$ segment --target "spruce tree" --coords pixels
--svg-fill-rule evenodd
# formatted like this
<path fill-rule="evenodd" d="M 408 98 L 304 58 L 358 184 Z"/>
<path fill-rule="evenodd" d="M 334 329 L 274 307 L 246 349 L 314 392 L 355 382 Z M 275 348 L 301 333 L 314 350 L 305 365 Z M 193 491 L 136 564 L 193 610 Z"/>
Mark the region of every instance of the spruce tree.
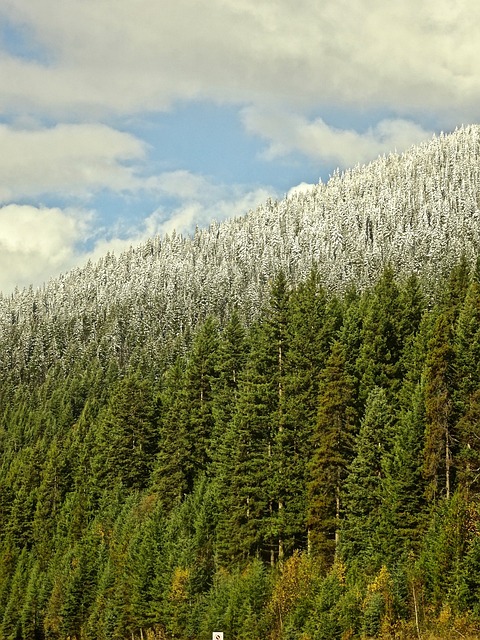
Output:
<path fill-rule="evenodd" d="M 391 447 L 384 457 L 383 469 L 381 519 L 385 523 L 384 534 L 384 547 L 386 554 L 385 559 L 390 562 L 397 561 L 404 554 L 417 551 L 425 515 L 425 483 L 423 477 L 423 440 L 425 424 L 425 407 L 423 386 L 419 383 L 415 386 L 405 383 L 410 391 L 410 405 L 402 409 L 398 415 L 391 438 Z"/>
<path fill-rule="evenodd" d="M 346 372 L 344 348 L 340 342 L 336 342 L 321 376 L 317 418 L 315 427 L 311 440 L 312 453 L 308 462 L 308 522 L 310 546 L 315 555 L 319 556 L 325 565 L 330 566 L 333 562 L 338 544 L 344 485 L 348 467 L 353 457 L 354 442 L 357 429 L 357 421 L 355 389 L 352 377 Z"/>
<path fill-rule="evenodd" d="M 186 458 L 188 454 L 188 419 L 185 384 L 185 368 L 184 359 L 179 357 L 171 367 L 165 373 L 161 397 L 162 405 L 159 433 L 159 449 L 154 464 L 152 475 L 152 488 L 158 492 L 161 501 L 167 511 L 173 508 L 187 494 L 188 488 L 186 469 Z"/>
<path fill-rule="evenodd" d="M 290 451 L 285 425 L 285 403 L 286 354 L 288 349 L 289 287 L 284 273 L 280 272 L 272 283 L 270 296 L 262 318 L 251 331 L 249 356 L 240 382 L 238 399 L 227 437 L 231 451 L 230 472 L 228 477 L 224 474 L 226 485 L 218 488 L 225 496 L 222 505 L 223 515 L 219 524 L 218 549 L 225 559 L 247 558 L 251 554 L 258 554 L 273 563 L 276 558 L 283 556 L 286 536 L 290 534 L 290 518 L 295 508 L 295 500 L 289 500 L 295 481 L 287 476 L 288 455 Z"/>
<path fill-rule="evenodd" d="M 158 444 L 158 435 L 159 409 L 156 395 L 149 381 L 145 379 L 141 380 L 135 375 L 129 375 L 118 382 L 102 415 L 96 446 L 96 473 L 101 486 L 106 486 L 118 477 L 126 487 L 141 488 L 147 486 Z"/>
<path fill-rule="evenodd" d="M 245 365 L 248 351 L 248 345 L 246 335 L 246 330 L 241 321 L 239 314 L 234 310 L 221 335 L 216 362 L 216 377 L 213 381 L 214 385 L 212 401 L 212 409 L 214 421 L 214 432 L 212 436 L 212 458 L 216 459 L 216 453 L 213 449 L 219 447 L 224 439 L 227 428 L 232 418 L 237 400 L 240 377 Z"/>
<path fill-rule="evenodd" d="M 267 522 L 271 517 L 272 441 L 272 418 L 278 407 L 278 382 L 275 375 L 278 353 L 266 335 L 263 327 L 257 326 L 252 329 L 250 340 L 251 348 L 245 368 L 241 377 L 237 403 L 226 437 L 230 459 L 224 457 L 225 470 L 220 469 L 220 480 L 221 509 L 217 531 L 217 549 L 222 562 L 228 564 L 238 560 L 245 560 L 252 555 L 269 556 L 274 544 Z"/>
<path fill-rule="evenodd" d="M 340 536 L 341 552 L 342 557 L 353 564 L 378 569 L 383 559 L 385 536 L 388 523 L 382 517 L 385 470 L 385 459 L 391 448 L 394 417 L 385 390 L 379 387 L 374 387 L 367 399 L 365 414 L 360 426 L 355 449 L 355 456 L 351 464 L 345 483 L 345 514 Z"/>
<path fill-rule="evenodd" d="M 469 495 L 477 493 L 479 486 L 478 477 L 480 466 L 479 426 L 480 405 L 480 285 L 478 277 L 474 274 L 458 317 L 454 338 L 455 359 L 453 408 L 455 424 L 455 436 L 458 441 L 457 452 L 454 462 L 459 476 L 458 481 Z"/>
<path fill-rule="evenodd" d="M 282 458 L 286 466 L 283 473 L 289 478 L 290 490 L 290 517 L 287 526 L 287 537 L 291 542 L 287 546 L 289 552 L 294 548 L 306 548 L 308 535 L 304 516 L 307 512 L 308 494 L 307 484 L 309 480 L 307 464 L 311 456 L 311 440 L 317 420 L 319 386 L 321 382 L 321 374 L 329 357 L 331 346 L 341 322 L 341 313 L 340 304 L 336 298 L 329 297 L 320 283 L 318 271 L 313 270 L 305 283 L 299 285 L 292 293 L 290 301 L 290 318 L 288 328 L 288 349 L 286 354 L 284 382 L 285 396 L 283 429 L 279 435 L 283 449 Z"/>
<path fill-rule="evenodd" d="M 427 483 L 426 488 L 426 495 L 429 500 L 435 500 L 441 496 L 450 497 L 452 490 L 453 473 L 452 450 L 453 445 L 452 422 L 452 385 L 454 358 L 454 352 L 452 342 L 452 319 L 450 309 L 439 315 L 435 324 L 432 338 L 429 344 L 429 349 L 425 365 L 425 423 L 424 474 Z"/>
<path fill-rule="evenodd" d="M 214 431 L 214 390 L 218 374 L 217 369 L 219 336 L 217 323 L 210 316 L 199 329 L 194 337 L 192 346 L 186 358 L 179 358 L 176 362 L 166 373 L 162 398 L 163 408 L 161 422 L 159 448 L 153 475 L 153 484 L 166 508 L 170 509 L 192 491 L 196 480 L 207 468 L 211 461 L 211 441 Z"/>
<path fill-rule="evenodd" d="M 368 395 L 376 385 L 387 389 L 391 398 L 398 392 L 402 375 L 400 361 L 405 343 L 405 337 L 402 332 L 403 327 L 401 299 L 400 291 L 396 282 L 394 273 L 391 267 L 387 267 L 371 292 L 366 294 L 363 299 L 363 313 L 362 342 L 357 365 L 361 382 L 360 391 L 360 396 L 364 403 Z"/>

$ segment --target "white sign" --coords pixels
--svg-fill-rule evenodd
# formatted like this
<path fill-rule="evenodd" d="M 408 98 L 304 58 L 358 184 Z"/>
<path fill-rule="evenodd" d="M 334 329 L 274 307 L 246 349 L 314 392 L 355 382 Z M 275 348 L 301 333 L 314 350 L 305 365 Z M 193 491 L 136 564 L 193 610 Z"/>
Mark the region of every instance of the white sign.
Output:
<path fill-rule="evenodd" d="M 224 640 L 224 636 L 223 632 L 213 632 L 212 635 L 212 640 Z"/>

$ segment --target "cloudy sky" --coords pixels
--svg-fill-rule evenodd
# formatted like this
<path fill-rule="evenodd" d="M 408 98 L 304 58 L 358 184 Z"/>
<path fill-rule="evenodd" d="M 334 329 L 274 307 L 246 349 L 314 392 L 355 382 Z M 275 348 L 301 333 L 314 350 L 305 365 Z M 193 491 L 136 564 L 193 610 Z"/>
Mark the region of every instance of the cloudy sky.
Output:
<path fill-rule="evenodd" d="M 438 133 L 480 120 L 480 4 L 475 0 L 322 0 L 49 0 L 0 0 L 0 292 L 9 293 L 16 286 L 34 285 L 110 250 L 118 251 L 175 228 L 182 232 L 253 209 L 269 196 L 282 197 L 298 184 L 326 180 L 335 169 L 365 163 L 388 151 L 401 151 Z"/>

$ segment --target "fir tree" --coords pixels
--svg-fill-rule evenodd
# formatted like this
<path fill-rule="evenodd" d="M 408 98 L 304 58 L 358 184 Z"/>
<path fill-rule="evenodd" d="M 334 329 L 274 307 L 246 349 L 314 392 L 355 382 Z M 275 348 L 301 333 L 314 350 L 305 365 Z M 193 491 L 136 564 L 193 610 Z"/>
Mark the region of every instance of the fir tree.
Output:
<path fill-rule="evenodd" d="M 319 555 L 327 566 L 332 564 L 338 544 L 344 482 L 349 464 L 353 458 L 354 439 L 357 428 L 356 400 L 353 381 L 345 369 L 345 357 L 342 343 L 335 342 L 325 368 L 321 375 L 317 420 L 311 442 L 312 450 L 308 465 L 309 479 L 308 523 L 310 535 L 310 544 L 315 554 Z"/>
<path fill-rule="evenodd" d="M 118 477 L 128 487 L 141 488 L 146 486 L 151 472 L 158 445 L 158 406 L 154 391 L 147 380 L 141 380 L 134 376 L 128 376 L 118 382 L 102 416 L 98 437 L 96 473 L 103 486 Z"/>
<path fill-rule="evenodd" d="M 385 458 L 391 447 L 393 418 L 392 410 L 387 400 L 386 390 L 375 386 L 368 397 L 364 417 L 361 423 L 357 439 L 354 458 L 351 464 L 345 484 L 345 516 L 340 536 L 342 557 L 353 563 L 374 568 L 381 564 L 387 524 L 382 517 L 385 470 Z"/>
<path fill-rule="evenodd" d="M 406 385 L 410 391 L 410 405 L 399 413 L 391 438 L 391 447 L 384 457 L 383 469 L 381 519 L 385 522 L 384 537 L 385 560 L 392 563 L 408 552 L 418 550 L 418 542 L 422 529 L 425 507 L 423 469 L 423 440 L 425 421 L 425 408 L 423 387 L 420 383 L 413 387 L 409 384 Z"/>
<path fill-rule="evenodd" d="M 441 496 L 450 497 L 452 489 L 452 447 L 453 443 L 452 432 L 452 385 L 454 354 L 451 334 L 452 328 L 450 310 L 439 315 L 435 324 L 433 336 L 429 345 L 429 350 L 425 365 L 425 423 L 424 476 L 427 482 L 426 493 L 428 499 L 433 500 Z"/>

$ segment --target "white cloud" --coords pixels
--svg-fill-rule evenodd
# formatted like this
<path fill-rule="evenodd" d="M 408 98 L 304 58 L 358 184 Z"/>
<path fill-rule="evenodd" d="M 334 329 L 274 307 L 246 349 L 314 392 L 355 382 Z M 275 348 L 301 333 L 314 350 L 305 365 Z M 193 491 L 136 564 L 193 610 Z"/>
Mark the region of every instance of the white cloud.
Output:
<path fill-rule="evenodd" d="M 433 133 L 410 121 L 399 119 L 388 119 L 380 121 L 375 127 L 369 128 L 365 133 L 359 133 L 353 130 L 344 130 L 329 126 L 320 118 L 310 121 L 304 117 L 283 112 L 263 111 L 252 107 L 243 110 L 243 120 L 247 130 L 268 140 L 268 146 L 263 155 L 269 161 L 292 153 L 299 152 L 311 158 L 345 167 L 359 163 L 366 163 L 385 153 L 395 150 L 400 152 L 431 137 Z"/>
<path fill-rule="evenodd" d="M 144 159 L 146 151 L 144 143 L 133 136 L 100 124 L 58 125 L 52 128 L 32 129 L 18 129 L 0 124 L 0 201 L 6 202 L 19 198 L 54 192 L 72 195 L 88 196 L 93 192 L 105 188 L 116 191 L 126 191 L 140 188 L 143 183 L 135 174 L 135 167 Z"/>
<path fill-rule="evenodd" d="M 146 186 L 150 189 L 170 198 L 185 200 L 189 200 L 212 201 L 220 197 L 225 187 L 221 185 L 216 185 L 205 177 L 186 170 L 177 170 L 175 171 L 165 172 L 158 176 L 152 176 L 146 182 Z"/>
<path fill-rule="evenodd" d="M 90 216 L 88 212 L 71 209 L 63 211 L 58 208 L 37 208 L 32 206 L 11 204 L 0 208 L 0 291 L 7 294 L 16 286 L 40 285 L 53 274 L 70 269 L 78 259 L 76 245 L 88 236 Z"/>
<path fill-rule="evenodd" d="M 287 198 L 291 198 L 294 197 L 299 194 L 303 194 L 307 193 L 313 189 L 315 185 L 303 182 L 291 188 L 286 195 Z"/>
<path fill-rule="evenodd" d="M 278 0 L 166 0 L 157 3 L 150 0 L 71 0 L 59 3 L 55 0 L 3 0 L 0 15 L 12 25 L 26 26 L 37 48 L 46 52 L 42 63 L 4 53 L 0 58 L 1 95 L 0 108 L 14 112 L 40 108 L 51 114 L 83 114 L 128 113 L 167 108 L 174 100 L 199 98 L 267 105 L 280 101 L 307 107 L 340 104 L 356 108 L 387 107 L 400 114 L 431 111 L 475 118 L 480 97 L 480 46 L 478 36 L 480 4 L 474 0 L 436 0 L 389 2 L 378 0 L 328 0 L 321 2 Z"/>

